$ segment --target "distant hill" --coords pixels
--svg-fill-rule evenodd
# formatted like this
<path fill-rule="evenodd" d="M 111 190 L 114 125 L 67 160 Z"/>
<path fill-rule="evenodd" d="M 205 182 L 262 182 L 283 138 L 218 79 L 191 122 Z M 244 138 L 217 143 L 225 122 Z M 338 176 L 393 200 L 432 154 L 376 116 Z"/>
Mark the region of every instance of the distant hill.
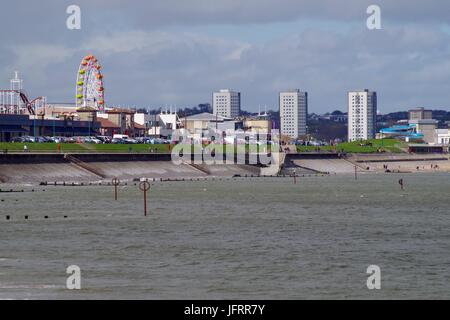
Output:
<path fill-rule="evenodd" d="M 319 140 L 327 142 L 336 139 L 340 139 L 344 141 L 347 140 L 347 126 L 345 123 L 322 119 L 317 120 L 309 119 L 308 122 L 308 133 L 312 136 Z"/>

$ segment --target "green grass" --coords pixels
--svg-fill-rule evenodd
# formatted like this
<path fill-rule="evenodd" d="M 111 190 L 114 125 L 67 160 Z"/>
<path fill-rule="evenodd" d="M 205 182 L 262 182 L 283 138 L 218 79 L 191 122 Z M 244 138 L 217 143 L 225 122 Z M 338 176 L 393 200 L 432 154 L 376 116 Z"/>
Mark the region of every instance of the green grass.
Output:
<path fill-rule="evenodd" d="M 61 152 L 64 153 L 78 152 L 83 153 L 134 153 L 148 153 L 152 152 L 157 153 L 170 153 L 174 147 L 173 145 L 163 144 L 154 145 L 150 144 L 89 144 L 61 143 Z M 0 143 L 0 152 L 4 152 L 6 150 L 9 152 L 24 152 L 24 144 L 28 147 L 28 152 L 33 152 L 58 153 L 58 143 Z M 228 145 L 218 145 L 216 148 L 216 153 L 220 153 L 251 152 L 251 153 L 262 152 L 270 148 L 254 145 L 237 145 L 236 149 Z M 201 145 L 187 145 L 185 150 L 191 147 L 191 153 L 201 153 Z M 204 145 L 203 148 L 207 149 L 208 145 Z"/>
<path fill-rule="evenodd" d="M 334 151 L 335 149 L 334 147 L 330 146 L 323 146 L 319 147 L 313 146 L 297 146 L 298 153 L 299 152 L 317 152 L 317 150 L 318 150 L 322 152 L 328 151 L 326 152 Z"/>
<path fill-rule="evenodd" d="M 380 150 L 384 152 L 399 153 L 404 152 L 400 149 L 408 145 L 405 143 L 394 139 L 374 140 L 376 139 L 362 142 L 353 142 L 341 143 L 335 147 L 331 146 L 316 147 L 312 146 L 298 146 L 297 149 L 300 152 L 315 152 L 319 147 L 319 151 L 328 152 L 367 153 L 376 153 Z M 122 144 L 75 144 L 61 143 L 61 152 L 66 153 L 75 152 L 110 153 L 147 153 L 151 152 L 160 153 L 170 153 L 174 146 L 165 144 L 156 145 L 146 144 L 136 144 L 132 145 Z M 58 144 L 54 143 L 0 143 L 0 153 L 7 149 L 10 152 L 24 152 L 24 145 L 28 146 L 28 152 L 43 152 L 54 153 L 58 152 Z M 223 149 L 224 153 L 237 152 L 235 151 L 255 153 L 259 151 L 263 152 L 263 147 L 259 147 L 255 145 L 237 145 L 237 148 Z M 190 149 L 194 152 L 201 152 L 201 146 L 195 145 Z M 215 152 L 220 153 L 220 146 L 218 146 Z M 367 144 L 372 142 L 372 146 Z"/>
<path fill-rule="evenodd" d="M 24 151 L 24 146 L 27 146 L 29 152 L 58 152 L 58 143 L 0 143 L 0 152 L 4 152 L 6 149 L 11 152 Z M 82 145 L 78 144 L 61 144 L 61 150 L 64 152 L 71 152 L 82 151 L 87 150 Z"/>
<path fill-rule="evenodd" d="M 151 148 L 155 152 L 169 152 L 169 145 L 160 145 L 138 144 L 134 145 L 118 144 L 85 144 L 65 143 L 61 143 L 61 152 L 65 153 L 70 152 L 117 153 L 140 152 L 151 152 Z M 58 152 L 58 143 L 0 143 L 0 152 L 4 152 L 6 148 L 10 152 L 24 152 L 24 145 L 28 146 L 28 152 L 43 152 L 54 153 Z"/>
<path fill-rule="evenodd" d="M 169 149 L 171 146 L 167 144 L 160 144 L 156 145 L 148 144 L 132 144 L 134 145 L 128 144 L 85 144 L 84 147 L 88 148 L 91 152 L 110 153 L 126 153 L 130 152 L 141 153 L 147 153 L 151 152 L 160 153 L 170 153 Z"/>
<path fill-rule="evenodd" d="M 348 142 L 339 144 L 335 147 L 331 146 L 316 147 L 312 146 L 298 146 L 298 152 L 311 152 L 319 150 L 323 152 L 328 151 L 328 152 L 332 151 L 352 153 L 375 153 L 380 152 L 400 153 L 404 152 L 401 148 L 407 147 L 407 144 L 398 140 L 394 139 L 373 139 L 368 141 Z M 373 145 L 368 145 L 371 143 Z"/>

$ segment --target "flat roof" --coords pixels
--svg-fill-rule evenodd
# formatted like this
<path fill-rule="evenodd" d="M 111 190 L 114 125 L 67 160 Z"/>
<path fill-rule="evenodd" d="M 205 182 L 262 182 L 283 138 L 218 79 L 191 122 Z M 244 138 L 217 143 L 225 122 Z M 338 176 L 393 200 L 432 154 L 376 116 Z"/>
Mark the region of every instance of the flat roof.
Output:
<path fill-rule="evenodd" d="M 220 121 L 231 120 L 231 118 L 227 118 L 219 115 L 215 115 L 211 113 L 202 113 L 198 114 L 186 117 L 186 120 L 191 121 Z"/>
<path fill-rule="evenodd" d="M 412 120 L 409 120 L 409 123 L 414 124 L 437 124 L 438 122 L 437 120 L 433 119 L 416 119 Z"/>

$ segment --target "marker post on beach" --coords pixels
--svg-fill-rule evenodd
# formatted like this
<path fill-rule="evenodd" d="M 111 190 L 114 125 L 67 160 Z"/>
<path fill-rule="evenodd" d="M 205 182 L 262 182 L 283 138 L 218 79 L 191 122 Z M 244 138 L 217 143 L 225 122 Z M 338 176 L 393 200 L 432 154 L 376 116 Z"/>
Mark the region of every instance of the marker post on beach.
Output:
<path fill-rule="evenodd" d="M 150 190 L 151 185 L 150 184 L 148 181 L 145 181 L 140 183 L 139 188 L 144 194 L 144 215 L 146 218 L 147 214 L 147 191 Z"/>
<path fill-rule="evenodd" d="M 117 178 L 113 178 L 112 181 L 112 185 L 114 186 L 115 194 L 115 201 L 119 200 L 118 199 L 118 190 L 117 188 L 120 184 L 120 180 Z"/>
<path fill-rule="evenodd" d="M 400 179 L 399 182 L 400 187 L 401 185 L 401 189 L 403 192 L 404 188 L 404 184 L 403 179 Z"/>

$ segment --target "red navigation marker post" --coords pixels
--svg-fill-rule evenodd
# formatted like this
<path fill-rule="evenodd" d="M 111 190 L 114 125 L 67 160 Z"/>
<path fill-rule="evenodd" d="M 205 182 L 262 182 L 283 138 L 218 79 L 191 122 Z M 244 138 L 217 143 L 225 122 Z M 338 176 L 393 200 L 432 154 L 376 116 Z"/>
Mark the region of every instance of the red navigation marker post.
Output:
<path fill-rule="evenodd" d="M 149 182 L 147 181 L 145 181 L 140 183 L 139 188 L 144 194 L 144 215 L 147 216 L 147 191 L 149 191 L 151 186 Z"/>
<path fill-rule="evenodd" d="M 114 186 L 115 194 L 115 201 L 119 200 L 118 199 L 118 190 L 117 188 L 120 184 L 120 180 L 117 178 L 113 178 L 112 181 L 112 185 Z"/>

